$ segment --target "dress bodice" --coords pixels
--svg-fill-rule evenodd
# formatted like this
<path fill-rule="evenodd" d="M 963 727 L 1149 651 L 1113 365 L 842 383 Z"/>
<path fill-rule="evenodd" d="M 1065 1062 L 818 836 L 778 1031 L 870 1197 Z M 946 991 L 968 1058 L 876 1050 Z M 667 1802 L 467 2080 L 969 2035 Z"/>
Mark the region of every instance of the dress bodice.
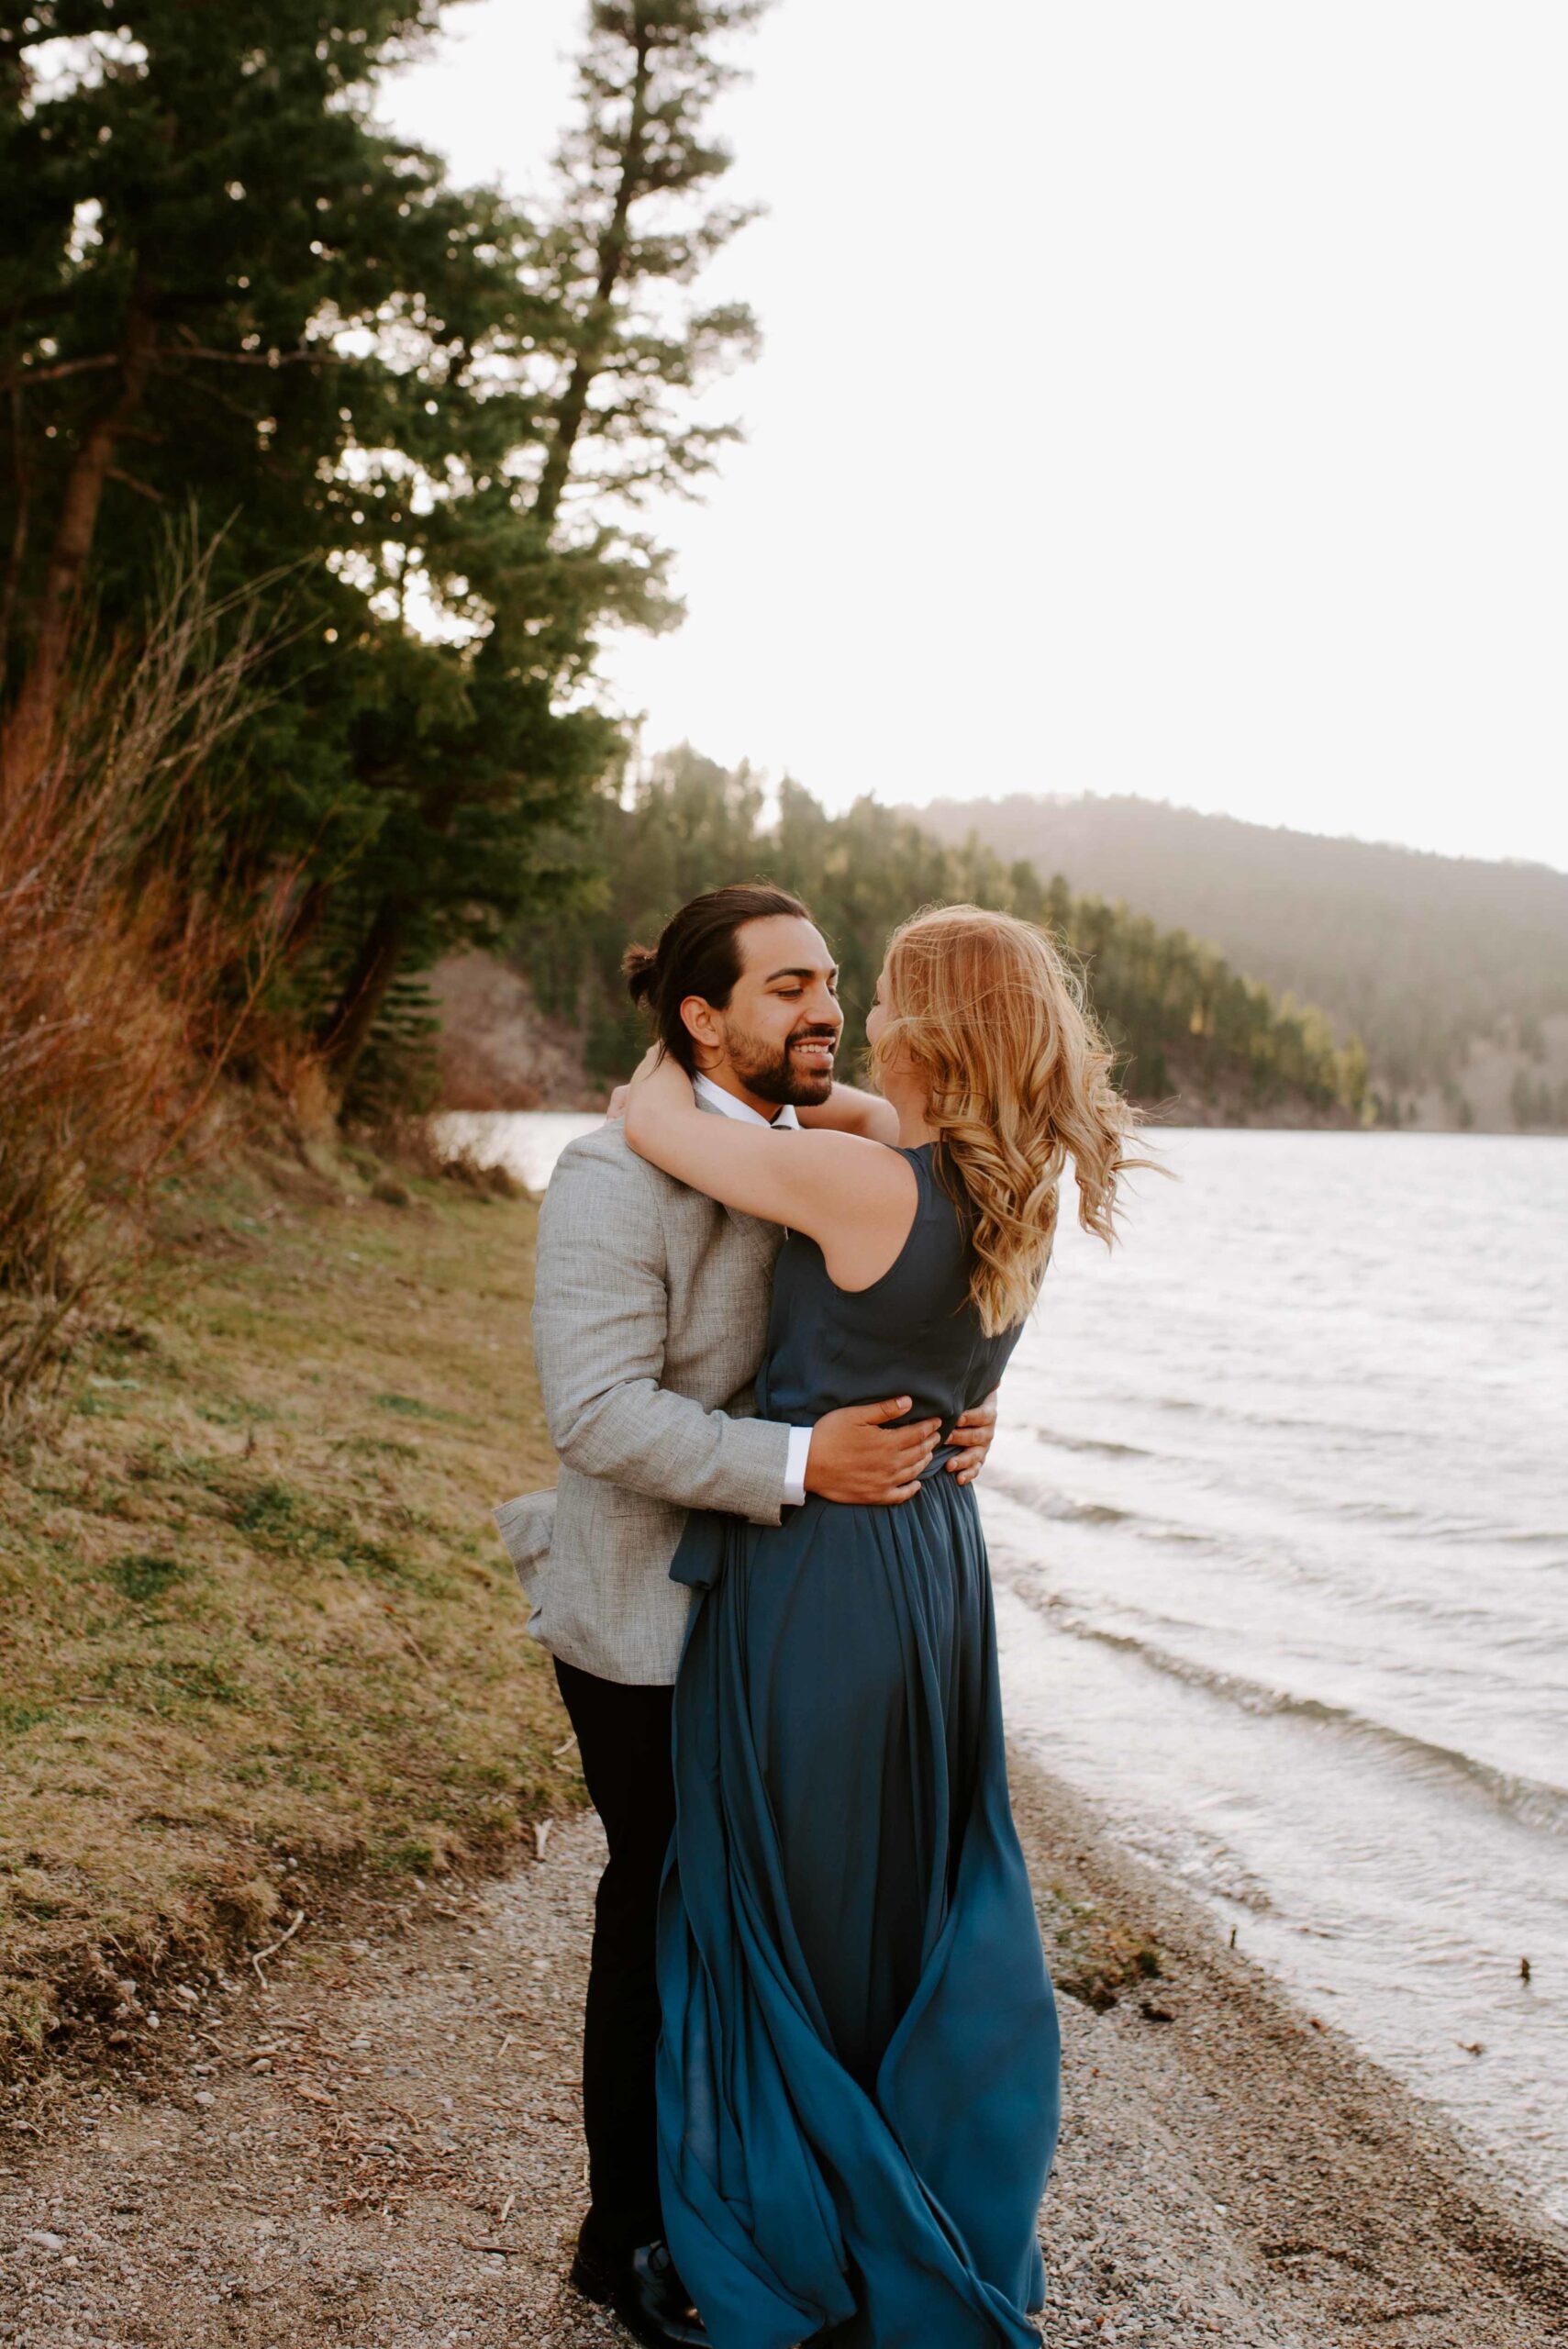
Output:
<path fill-rule="evenodd" d="M 916 1173 L 919 1199 L 909 1235 L 889 1272 L 864 1290 L 847 1292 L 832 1281 L 817 1241 L 797 1231 L 788 1234 L 776 1264 L 767 1350 L 758 1380 L 758 1410 L 767 1418 L 802 1426 L 841 1406 L 910 1394 L 913 1419 L 940 1417 L 944 1438 L 955 1419 L 996 1386 L 1019 1331 L 986 1337 L 968 1292 L 973 1256 L 963 1217 L 933 1173 L 930 1143 L 901 1152 Z"/>

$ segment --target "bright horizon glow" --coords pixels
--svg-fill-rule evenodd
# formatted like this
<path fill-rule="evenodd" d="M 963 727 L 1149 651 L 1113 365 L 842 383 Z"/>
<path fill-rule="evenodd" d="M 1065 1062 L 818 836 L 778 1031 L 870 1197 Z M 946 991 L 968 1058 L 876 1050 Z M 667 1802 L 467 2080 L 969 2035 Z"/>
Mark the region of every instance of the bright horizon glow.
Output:
<path fill-rule="evenodd" d="M 1568 182 L 1559 95 L 1568 83 L 1568 14 L 1540 0 L 1490 12 L 1442 0 L 1326 1 L 1308 13 L 1218 0 L 1096 9 L 976 0 L 959 21 L 919 0 L 781 0 L 738 55 L 753 72 L 721 117 L 739 160 L 722 194 L 770 206 L 702 281 L 701 299 L 750 299 L 767 337 L 762 360 L 717 388 L 709 407 L 747 426 L 698 507 L 673 501 L 652 515 L 689 614 L 674 636 L 611 640 L 604 669 L 651 751 L 686 739 L 713 758 L 794 775 L 828 807 L 1026 793 L 1135 793 L 1262 823 L 1568 868 L 1567 320 L 1559 298 Z M 539 190 L 567 107 L 581 0 L 464 0 L 433 55 L 384 88 L 383 114 L 450 158 L 457 179 Z"/>

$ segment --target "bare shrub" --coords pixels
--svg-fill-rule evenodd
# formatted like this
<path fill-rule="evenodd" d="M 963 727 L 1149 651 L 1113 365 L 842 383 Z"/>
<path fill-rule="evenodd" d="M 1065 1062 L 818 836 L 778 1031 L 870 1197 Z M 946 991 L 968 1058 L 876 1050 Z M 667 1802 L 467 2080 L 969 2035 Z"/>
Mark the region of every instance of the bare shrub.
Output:
<path fill-rule="evenodd" d="M 189 532 L 171 538 L 159 599 L 135 649 L 85 647 L 62 732 L 39 774 L 0 807 L 0 1408 L 66 1350 L 90 1303 L 126 1275 L 141 1252 L 149 1189 L 173 1157 L 212 1141 L 217 1085 L 256 1008 L 281 941 L 291 876 L 278 874 L 238 901 L 209 879 L 195 882 L 187 846 L 197 838 L 213 757 L 258 701 L 254 674 L 274 641 L 261 624 L 259 589 L 226 601 L 213 593 L 213 551 Z"/>

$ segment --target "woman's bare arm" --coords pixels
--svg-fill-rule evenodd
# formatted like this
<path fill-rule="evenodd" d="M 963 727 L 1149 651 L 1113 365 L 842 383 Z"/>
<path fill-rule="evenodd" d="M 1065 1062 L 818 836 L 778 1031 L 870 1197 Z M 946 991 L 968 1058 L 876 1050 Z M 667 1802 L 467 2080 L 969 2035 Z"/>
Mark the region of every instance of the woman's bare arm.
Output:
<path fill-rule="evenodd" d="M 898 1141 L 898 1116 L 891 1104 L 883 1097 L 835 1081 L 828 1100 L 818 1106 L 797 1107 L 796 1115 L 801 1127 L 813 1130 L 828 1130 L 853 1133 L 895 1148 Z"/>
<path fill-rule="evenodd" d="M 821 1245 L 831 1277 L 847 1290 L 868 1286 L 891 1267 L 908 1235 L 919 1197 L 914 1171 L 896 1151 L 853 1134 L 824 1130 L 784 1133 L 700 1111 L 685 1074 L 670 1058 L 651 1055 L 632 1081 L 626 1107 L 627 1137 L 634 1150 L 676 1179 L 744 1213 L 806 1232 Z"/>
<path fill-rule="evenodd" d="M 828 1100 L 820 1105 L 798 1107 L 795 1113 L 802 1128 L 854 1133 L 895 1147 L 898 1135 L 898 1115 L 884 1098 L 835 1081 Z M 612 1089 L 606 1113 L 608 1119 L 623 1119 L 629 1085 L 625 1082 Z"/>

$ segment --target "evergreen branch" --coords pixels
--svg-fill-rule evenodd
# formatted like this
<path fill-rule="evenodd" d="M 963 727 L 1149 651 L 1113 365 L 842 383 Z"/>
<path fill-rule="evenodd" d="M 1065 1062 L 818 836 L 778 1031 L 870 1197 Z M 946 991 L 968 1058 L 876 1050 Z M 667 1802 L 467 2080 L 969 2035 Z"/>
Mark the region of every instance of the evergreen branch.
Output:
<path fill-rule="evenodd" d="M 166 506 L 169 502 L 163 494 L 150 484 L 138 479 L 117 465 L 111 464 L 106 468 L 106 478 L 117 482 L 160 507 Z"/>
<path fill-rule="evenodd" d="M 113 368 L 120 363 L 120 352 L 116 351 L 87 357 L 60 362 L 47 366 L 17 365 L 0 376 L 0 394 L 34 384 L 59 380 L 87 372 Z"/>
<path fill-rule="evenodd" d="M 263 352 L 228 351 L 205 346 L 182 344 L 175 349 L 165 346 L 163 357 L 203 361 L 215 363 L 274 369 L 294 364 L 326 364 L 352 365 L 353 360 L 328 347 L 302 347 L 290 351 L 270 351 Z"/>

